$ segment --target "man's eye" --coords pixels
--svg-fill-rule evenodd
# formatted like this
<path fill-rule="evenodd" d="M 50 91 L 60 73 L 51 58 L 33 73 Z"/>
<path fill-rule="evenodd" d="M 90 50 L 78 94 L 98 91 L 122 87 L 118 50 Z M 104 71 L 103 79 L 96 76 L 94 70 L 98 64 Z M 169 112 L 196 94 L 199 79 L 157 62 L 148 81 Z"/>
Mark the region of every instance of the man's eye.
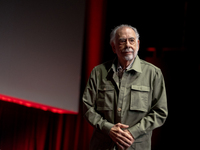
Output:
<path fill-rule="evenodd" d="M 132 43 L 136 40 L 133 39 L 128 40 Z"/>
<path fill-rule="evenodd" d="M 126 41 L 126 39 L 120 39 L 119 42 L 120 44 L 124 44 Z"/>
<path fill-rule="evenodd" d="M 126 40 L 125 39 L 121 39 L 120 42 L 126 42 Z"/>

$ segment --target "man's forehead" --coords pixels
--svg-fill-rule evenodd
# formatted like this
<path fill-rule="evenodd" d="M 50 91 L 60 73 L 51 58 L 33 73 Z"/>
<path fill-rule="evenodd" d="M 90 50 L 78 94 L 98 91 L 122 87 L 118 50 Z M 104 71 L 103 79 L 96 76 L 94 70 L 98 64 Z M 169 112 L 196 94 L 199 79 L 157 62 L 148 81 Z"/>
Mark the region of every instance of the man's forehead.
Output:
<path fill-rule="evenodd" d="M 122 37 L 126 37 L 127 36 L 136 38 L 136 36 L 135 32 L 132 28 L 128 27 L 122 27 L 118 29 L 116 33 L 117 37 L 120 37 L 118 38 Z"/>

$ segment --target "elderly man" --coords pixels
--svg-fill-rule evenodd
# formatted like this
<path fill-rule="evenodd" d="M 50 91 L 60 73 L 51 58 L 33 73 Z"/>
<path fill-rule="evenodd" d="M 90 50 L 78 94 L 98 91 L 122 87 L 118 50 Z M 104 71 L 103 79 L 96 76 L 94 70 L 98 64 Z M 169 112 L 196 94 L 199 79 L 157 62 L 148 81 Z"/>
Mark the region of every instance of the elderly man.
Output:
<path fill-rule="evenodd" d="M 151 140 L 152 130 L 162 125 L 166 120 L 168 112 L 164 79 L 160 69 L 138 57 L 139 43 L 140 45 L 139 36 L 136 28 L 129 25 L 119 25 L 111 33 L 110 43 L 113 51 L 117 56 L 117 58 L 111 61 L 102 64 L 95 67 L 92 71 L 83 95 L 84 116 L 87 120 L 94 128 L 94 132 L 91 140 L 90 147 L 91 150 L 111 150 L 118 149 L 151 150 Z"/>

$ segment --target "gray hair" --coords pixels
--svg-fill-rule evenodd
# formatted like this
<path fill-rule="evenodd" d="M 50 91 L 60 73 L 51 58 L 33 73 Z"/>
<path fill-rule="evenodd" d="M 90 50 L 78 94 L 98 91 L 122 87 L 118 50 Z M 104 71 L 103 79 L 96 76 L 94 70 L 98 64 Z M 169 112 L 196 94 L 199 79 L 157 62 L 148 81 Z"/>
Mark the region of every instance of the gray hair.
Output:
<path fill-rule="evenodd" d="M 121 25 L 120 25 L 114 28 L 111 33 L 110 36 L 110 43 L 112 46 L 112 43 L 115 43 L 115 39 L 116 33 L 118 29 L 124 27 L 128 27 L 134 30 L 135 33 L 137 37 L 137 41 L 139 38 L 139 34 L 136 28 L 131 26 L 132 25 L 123 24 Z"/>

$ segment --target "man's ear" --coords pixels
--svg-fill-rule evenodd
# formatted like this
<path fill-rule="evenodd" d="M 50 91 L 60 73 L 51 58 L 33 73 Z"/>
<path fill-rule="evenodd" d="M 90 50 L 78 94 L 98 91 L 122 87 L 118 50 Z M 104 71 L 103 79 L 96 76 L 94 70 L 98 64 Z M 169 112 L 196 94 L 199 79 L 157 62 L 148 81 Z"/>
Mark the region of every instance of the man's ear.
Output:
<path fill-rule="evenodd" d="M 112 44 L 111 44 L 113 52 L 116 53 L 116 50 L 115 45 L 112 41 Z"/>
<path fill-rule="evenodd" d="M 138 49 L 139 51 L 140 44 L 140 40 L 139 39 L 137 40 L 138 44 Z"/>

